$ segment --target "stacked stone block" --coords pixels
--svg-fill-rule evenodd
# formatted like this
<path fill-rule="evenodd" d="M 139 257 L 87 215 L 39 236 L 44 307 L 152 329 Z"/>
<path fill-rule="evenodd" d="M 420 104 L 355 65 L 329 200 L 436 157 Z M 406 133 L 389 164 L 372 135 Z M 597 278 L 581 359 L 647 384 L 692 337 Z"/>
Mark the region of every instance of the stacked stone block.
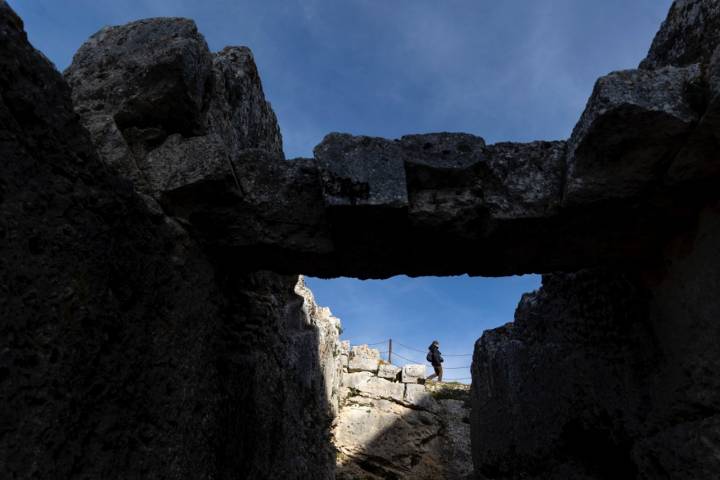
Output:
<path fill-rule="evenodd" d="M 340 355 L 343 372 L 341 382 L 341 403 L 355 392 L 378 399 L 390 399 L 417 406 L 421 402 L 426 405 L 432 405 L 432 400 L 424 385 L 426 366 L 421 364 L 410 364 L 400 367 L 389 363 L 381 359 L 380 351 L 364 344 L 351 346 L 349 341 L 342 341 Z"/>
<path fill-rule="evenodd" d="M 333 432 L 334 442 L 337 452 L 337 480 L 347 480 L 361 478 L 372 480 L 388 478 L 421 480 L 446 478 L 465 479 L 472 473 L 469 438 L 469 409 L 466 402 L 437 395 L 437 389 L 445 384 L 425 384 L 426 366 L 419 364 L 411 364 L 400 367 L 382 360 L 379 350 L 363 345 L 352 346 L 346 341 L 340 345 L 340 360 L 342 372 L 339 390 L 339 413 L 335 421 Z"/>

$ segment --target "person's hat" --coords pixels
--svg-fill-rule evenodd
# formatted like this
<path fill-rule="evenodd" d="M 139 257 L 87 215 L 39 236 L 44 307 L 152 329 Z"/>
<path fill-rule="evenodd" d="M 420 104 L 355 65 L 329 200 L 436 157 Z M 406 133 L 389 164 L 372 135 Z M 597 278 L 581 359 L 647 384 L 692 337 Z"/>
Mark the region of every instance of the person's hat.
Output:
<path fill-rule="evenodd" d="M 439 345 L 439 341 L 437 340 L 433 340 L 432 343 L 434 345 Z"/>

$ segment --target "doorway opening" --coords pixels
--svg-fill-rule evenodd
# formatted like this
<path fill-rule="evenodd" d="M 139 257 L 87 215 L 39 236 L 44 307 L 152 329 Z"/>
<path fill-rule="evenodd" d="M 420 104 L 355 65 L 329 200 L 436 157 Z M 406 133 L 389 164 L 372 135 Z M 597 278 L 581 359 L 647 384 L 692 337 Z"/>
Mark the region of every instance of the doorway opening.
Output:
<path fill-rule="evenodd" d="M 395 365 L 416 364 L 427 364 L 425 357 L 431 342 L 438 339 L 444 360 L 444 380 L 470 384 L 470 367 L 474 345 L 484 331 L 498 327 L 512 321 L 515 309 L 523 293 L 534 291 L 540 287 L 541 275 L 527 275 L 491 278 L 463 276 L 444 277 L 417 277 L 397 276 L 382 280 L 361 280 L 345 277 L 327 280 L 308 277 L 305 282 L 313 292 L 319 304 L 329 307 L 342 324 L 341 340 L 349 341 L 351 345 L 366 345 L 379 350 L 383 359 Z"/>
<path fill-rule="evenodd" d="M 383 280 L 332 279 L 304 278 L 304 285 L 310 289 L 317 305 L 330 308 L 313 307 L 337 331 L 335 356 L 325 355 L 324 369 L 330 403 L 333 407 L 332 440 L 336 453 L 337 479 L 399 479 L 470 478 L 473 471 L 470 443 L 471 385 L 471 368 L 475 343 L 483 333 L 513 321 L 515 309 L 523 293 L 539 289 L 541 278 L 537 274 L 511 277 L 491 278 L 462 276 L 448 277 L 417 277 L 398 276 Z M 442 381 L 428 376 L 436 370 L 426 356 L 435 340 L 439 344 L 436 349 L 442 357 Z"/>

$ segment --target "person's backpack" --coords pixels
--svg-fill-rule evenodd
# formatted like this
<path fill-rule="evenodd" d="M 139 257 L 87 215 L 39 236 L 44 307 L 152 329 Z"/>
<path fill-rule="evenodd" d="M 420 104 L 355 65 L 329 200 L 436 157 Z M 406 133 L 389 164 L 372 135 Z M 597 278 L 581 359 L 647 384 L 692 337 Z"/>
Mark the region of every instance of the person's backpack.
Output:
<path fill-rule="evenodd" d="M 428 352 L 426 356 L 426 360 L 431 363 L 432 363 L 433 359 L 433 355 L 432 352 Z"/>

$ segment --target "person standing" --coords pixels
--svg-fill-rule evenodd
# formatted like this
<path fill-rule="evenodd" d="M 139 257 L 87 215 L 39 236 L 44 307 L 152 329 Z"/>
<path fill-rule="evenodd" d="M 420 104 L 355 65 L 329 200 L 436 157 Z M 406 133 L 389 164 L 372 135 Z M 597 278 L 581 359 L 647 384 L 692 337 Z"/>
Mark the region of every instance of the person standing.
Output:
<path fill-rule="evenodd" d="M 432 365 L 434 370 L 434 374 L 428 376 L 426 380 L 430 380 L 437 377 L 438 382 L 442 382 L 443 371 L 442 364 L 444 360 L 439 349 L 439 342 L 435 339 L 428 348 L 429 351 L 426 358 Z"/>

